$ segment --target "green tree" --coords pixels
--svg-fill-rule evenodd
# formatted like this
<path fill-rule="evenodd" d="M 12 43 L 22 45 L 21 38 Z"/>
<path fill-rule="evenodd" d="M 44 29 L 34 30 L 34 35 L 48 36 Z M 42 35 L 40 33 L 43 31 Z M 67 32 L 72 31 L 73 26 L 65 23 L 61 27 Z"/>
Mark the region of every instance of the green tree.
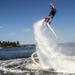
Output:
<path fill-rule="evenodd" d="M 20 47 L 20 45 L 19 41 L 17 41 L 16 46 L 19 47 Z"/>
<path fill-rule="evenodd" d="M 0 42 L 0 48 L 1 46 L 1 40 Z"/>

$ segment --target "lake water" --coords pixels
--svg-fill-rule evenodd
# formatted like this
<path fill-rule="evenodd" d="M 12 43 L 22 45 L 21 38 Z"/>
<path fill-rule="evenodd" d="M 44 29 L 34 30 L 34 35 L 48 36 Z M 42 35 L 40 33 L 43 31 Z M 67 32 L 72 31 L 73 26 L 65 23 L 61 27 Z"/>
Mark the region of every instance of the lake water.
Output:
<path fill-rule="evenodd" d="M 8 48 L 0 49 L 0 61 L 2 59 L 3 60 L 8 59 L 21 58 L 27 58 L 31 56 L 31 55 L 35 50 L 35 46 L 31 46 L 29 47 L 17 48 Z"/>
<path fill-rule="evenodd" d="M 24 67 L 25 69 L 24 71 L 26 72 L 26 68 L 31 67 L 30 64 L 32 65 L 31 62 L 33 63 L 31 59 L 27 57 L 30 57 L 35 50 L 36 50 L 35 47 L 36 46 L 30 46 L 30 47 L 16 48 L 8 48 L 0 49 L 0 71 L 3 71 L 2 72 L 0 72 L 0 74 L 2 75 L 5 75 L 4 73 L 5 73 L 7 72 L 8 74 L 13 72 L 12 71 L 15 73 L 12 75 L 16 75 L 16 71 L 18 74 L 20 71 L 23 72 Z M 74 62 L 75 62 L 75 44 L 60 44 L 59 46 L 58 44 L 57 51 L 59 50 L 62 54 L 69 56 L 71 56 L 71 57 L 67 59 Z M 32 67 L 35 68 L 35 66 Z M 1 74 L 3 72 L 5 72 L 2 74 Z M 9 59 L 11 60 L 6 60 Z M 62 65 L 64 65 L 63 63 Z M 55 73 L 54 75 L 56 75 Z M 29 59 L 26 59 L 27 58 Z"/>
<path fill-rule="evenodd" d="M 35 50 L 35 46 L 28 46 L 30 47 L 17 48 L 8 48 L 0 49 L 0 60 L 10 59 L 19 58 L 27 58 L 31 56 L 31 55 Z M 71 43 L 66 43 L 68 44 L 60 44 L 57 49 L 57 51 L 59 47 L 60 49 L 59 48 L 60 52 L 66 55 L 71 56 L 75 56 L 75 44 Z"/>

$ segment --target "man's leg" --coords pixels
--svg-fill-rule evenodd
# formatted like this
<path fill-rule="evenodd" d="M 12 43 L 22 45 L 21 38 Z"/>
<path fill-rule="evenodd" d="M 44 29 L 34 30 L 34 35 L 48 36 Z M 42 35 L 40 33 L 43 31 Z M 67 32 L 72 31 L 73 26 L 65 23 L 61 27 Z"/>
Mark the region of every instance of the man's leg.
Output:
<path fill-rule="evenodd" d="M 54 16 L 54 15 L 49 16 L 51 17 L 50 20 L 49 24 L 51 24 L 52 20 Z"/>
<path fill-rule="evenodd" d="M 50 20 L 49 24 L 51 24 L 52 20 L 52 18 L 50 18 Z"/>

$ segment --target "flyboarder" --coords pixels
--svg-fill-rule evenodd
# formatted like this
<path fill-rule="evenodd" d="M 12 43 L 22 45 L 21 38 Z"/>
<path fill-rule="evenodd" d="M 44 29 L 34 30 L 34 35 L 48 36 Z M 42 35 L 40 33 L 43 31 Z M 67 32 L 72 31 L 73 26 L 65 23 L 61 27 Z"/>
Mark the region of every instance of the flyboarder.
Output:
<path fill-rule="evenodd" d="M 44 20 L 50 24 L 51 24 L 53 18 L 54 18 L 56 11 L 55 5 L 54 4 L 50 4 L 50 5 L 52 9 L 49 15 L 48 14 L 48 18 L 44 18 L 46 19 Z"/>

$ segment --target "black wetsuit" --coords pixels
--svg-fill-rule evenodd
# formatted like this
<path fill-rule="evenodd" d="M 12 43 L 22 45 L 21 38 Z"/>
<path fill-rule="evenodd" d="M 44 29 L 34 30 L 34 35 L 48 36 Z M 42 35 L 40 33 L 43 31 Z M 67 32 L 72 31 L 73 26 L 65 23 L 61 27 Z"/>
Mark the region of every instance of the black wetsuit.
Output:
<path fill-rule="evenodd" d="M 53 18 L 54 17 L 56 12 L 56 8 L 51 7 L 53 8 L 52 9 L 50 13 L 51 18 Z"/>
<path fill-rule="evenodd" d="M 52 19 L 54 17 L 56 12 L 56 8 L 51 7 L 53 8 L 52 9 L 49 15 Z M 50 18 L 45 18 L 45 21 L 48 22 L 49 22 Z"/>

